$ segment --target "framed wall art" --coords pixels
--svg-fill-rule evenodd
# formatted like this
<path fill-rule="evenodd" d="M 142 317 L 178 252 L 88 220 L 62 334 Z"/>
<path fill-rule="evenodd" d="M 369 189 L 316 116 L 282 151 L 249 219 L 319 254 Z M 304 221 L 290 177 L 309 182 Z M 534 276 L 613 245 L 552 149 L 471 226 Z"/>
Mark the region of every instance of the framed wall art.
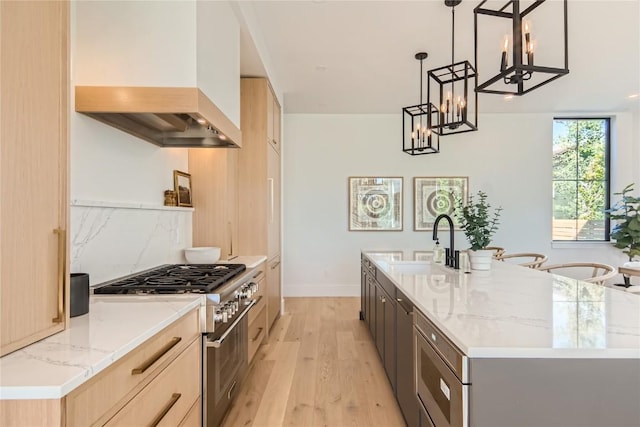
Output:
<path fill-rule="evenodd" d="M 177 196 L 177 205 L 185 207 L 193 207 L 192 197 L 191 180 L 191 175 L 187 173 L 176 170 L 174 170 L 174 189 Z"/>
<path fill-rule="evenodd" d="M 402 209 L 403 177 L 349 177 L 349 231 L 402 231 Z"/>
<path fill-rule="evenodd" d="M 468 177 L 414 177 L 414 231 L 432 231 L 436 218 L 441 214 L 448 214 L 452 219 L 456 230 L 460 229 L 459 222 L 456 218 L 455 214 L 456 208 L 456 200 L 461 200 L 468 201 Z M 439 228 L 447 228 L 449 224 L 445 221 L 439 224 Z"/>

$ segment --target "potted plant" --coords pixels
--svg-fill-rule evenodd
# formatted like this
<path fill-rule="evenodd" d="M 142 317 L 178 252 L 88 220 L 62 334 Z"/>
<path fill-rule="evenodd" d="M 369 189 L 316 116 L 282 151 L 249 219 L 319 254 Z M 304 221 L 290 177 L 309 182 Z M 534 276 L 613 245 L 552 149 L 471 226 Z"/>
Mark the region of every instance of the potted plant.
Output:
<path fill-rule="evenodd" d="M 471 246 L 468 252 L 471 268 L 475 270 L 490 270 L 493 251 L 484 249 L 491 243 L 491 239 L 498 228 L 500 216 L 502 208 L 500 207 L 494 210 L 493 214 L 490 213 L 491 206 L 487 200 L 487 194 L 482 191 L 478 191 L 476 199 L 472 194 L 468 202 L 465 206 L 462 200 L 458 200 L 458 208 L 456 211 L 456 216 Z"/>
<path fill-rule="evenodd" d="M 633 190 L 633 184 L 629 184 L 621 192 L 613 194 L 622 196 L 621 200 L 616 203 L 612 208 L 606 211 L 610 219 L 618 221 L 613 228 L 610 237 L 615 240 L 614 247 L 621 249 L 629 258 L 630 264 L 636 257 L 640 257 L 640 217 L 639 213 L 640 207 L 640 197 L 635 197 L 630 194 Z M 629 262 L 624 265 L 628 266 Z"/>

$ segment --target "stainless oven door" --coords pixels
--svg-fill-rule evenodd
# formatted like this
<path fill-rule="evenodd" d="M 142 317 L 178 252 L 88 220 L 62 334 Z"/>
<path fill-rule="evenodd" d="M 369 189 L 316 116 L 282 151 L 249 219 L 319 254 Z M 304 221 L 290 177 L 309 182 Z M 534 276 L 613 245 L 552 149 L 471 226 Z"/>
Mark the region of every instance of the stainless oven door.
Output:
<path fill-rule="evenodd" d="M 416 389 L 419 400 L 428 414 L 430 420 L 435 427 L 468 427 L 467 413 L 468 393 L 468 385 L 464 385 L 455 375 L 436 352 L 428 341 L 418 330 L 414 327 L 415 346 L 416 352 L 415 358 L 416 368 Z M 430 424 L 422 422 L 421 426 Z"/>
<path fill-rule="evenodd" d="M 238 390 L 242 379 L 246 373 L 248 366 L 248 318 L 247 314 L 253 304 L 245 308 L 241 314 L 236 317 L 228 329 L 219 337 L 212 334 L 204 335 L 203 364 L 204 368 L 203 375 L 203 425 L 207 427 L 216 427 L 220 425 Z"/>

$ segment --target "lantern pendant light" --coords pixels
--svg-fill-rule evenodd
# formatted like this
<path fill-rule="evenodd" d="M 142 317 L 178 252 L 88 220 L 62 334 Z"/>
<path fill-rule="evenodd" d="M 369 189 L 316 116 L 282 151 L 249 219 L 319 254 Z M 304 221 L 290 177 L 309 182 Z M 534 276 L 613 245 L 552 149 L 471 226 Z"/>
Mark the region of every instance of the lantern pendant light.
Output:
<path fill-rule="evenodd" d="M 476 92 L 521 96 L 529 92 L 569 73 L 568 62 L 567 0 L 555 1 L 537 0 L 529 3 L 525 8 L 520 0 L 509 0 L 505 3 L 493 1 L 489 4 L 484 0 L 474 10 L 474 48 L 475 64 L 478 70 L 485 70 L 483 75 L 491 75 L 497 73 L 477 86 Z M 547 22 L 545 33 L 534 34 L 532 30 L 532 22 L 544 18 L 555 22 Z M 483 55 L 479 58 L 479 51 L 488 39 L 490 46 L 484 52 L 495 52 L 495 55 Z M 561 66 L 540 65 L 542 63 L 563 62 Z M 499 36 L 495 33 L 501 29 L 505 31 L 504 36 Z"/>
<path fill-rule="evenodd" d="M 432 127 L 433 131 L 439 135 L 444 136 L 452 134 L 473 131 L 477 131 L 478 113 L 478 96 L 475 90 L 477 83 L 477 76 L 475 68 L 466 60 L 455 63 L 455 6 L 459 5 L 462 0 L 444 0 L 446 7 L 451 7 L 452 15 L 451 60 L 451 64 L 428 71 L 428 101 L 438 106 L 438 123 Z"/>
<path fill-rule="evenodd" d="M 420 104 L 403 108 L 403 151 L 411 155 L 418 155 L 439 153 L 439 136 L 432 131 L 433 124 L 432 119 L 437 119 L 437 108 L 431 103 L 423 104 L 423 62 L 429 55 L 425 52 L 420 52 L 415 54 L 415 59 L 420 60 Z"/>

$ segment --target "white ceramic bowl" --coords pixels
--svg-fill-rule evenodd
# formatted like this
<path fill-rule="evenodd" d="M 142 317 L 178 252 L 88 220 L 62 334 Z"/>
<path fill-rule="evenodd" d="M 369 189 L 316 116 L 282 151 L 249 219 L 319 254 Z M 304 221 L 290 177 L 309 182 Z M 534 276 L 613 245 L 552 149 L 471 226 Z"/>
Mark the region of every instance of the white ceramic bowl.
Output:
<path fill-rule="evenodd" d="M 194 264 L 211 264 L 215 263 L 219 260 L 221 251 L 221 247 L 195 247 L 191 248 L 186 248 L 184 251 L 184 255 L 186 259 L 187 263 Z"/>

